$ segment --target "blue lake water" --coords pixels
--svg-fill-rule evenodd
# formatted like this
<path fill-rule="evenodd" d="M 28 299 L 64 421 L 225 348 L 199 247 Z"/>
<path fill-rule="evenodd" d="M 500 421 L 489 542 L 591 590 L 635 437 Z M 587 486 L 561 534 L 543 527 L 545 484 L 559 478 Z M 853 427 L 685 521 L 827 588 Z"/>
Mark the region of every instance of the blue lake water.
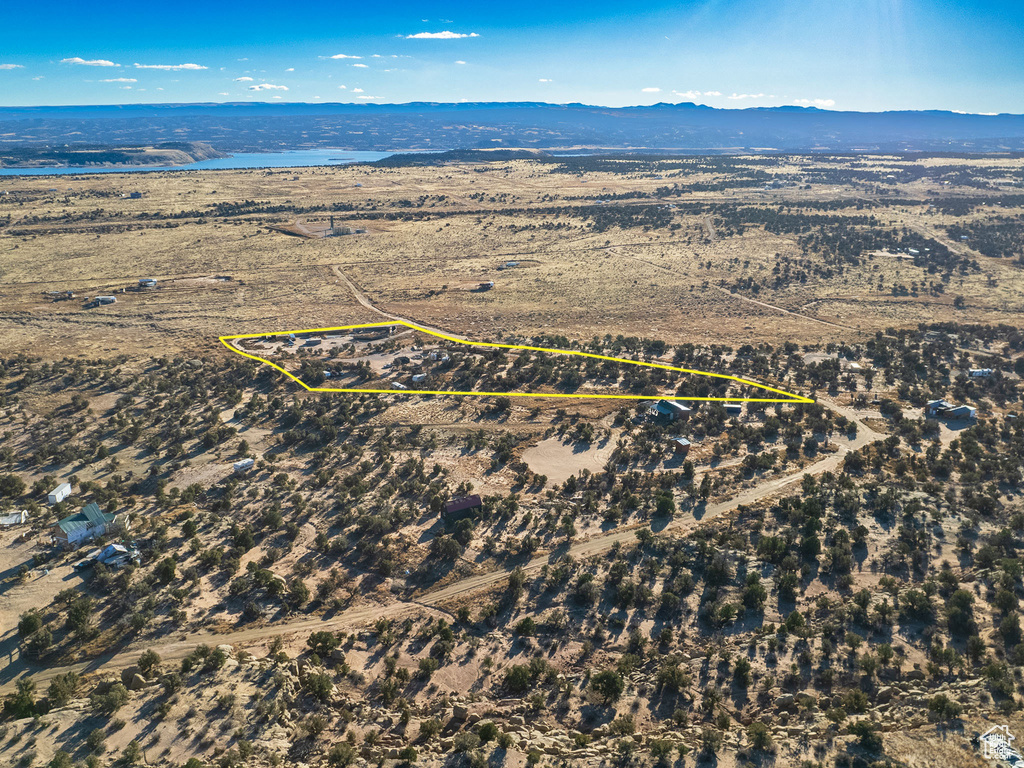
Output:
<path fill-rule="evenodd" d="M 373 162 L 397 153 L 380 151 L 360 151 L 336 149 L 310 149 L 306 150 L 292 150 L 274 153 L 238 153 L 230 157 L 205 160 L 185 165 L 165 167 L 157 166 L 129 166 L 105 168 L 85 167 L 38 168 L 0 168 L 0 176 L 38 176 L 107 173 L 128 173 L 201 170 L 281 168 L 350 164 L 356 162 Z"/>

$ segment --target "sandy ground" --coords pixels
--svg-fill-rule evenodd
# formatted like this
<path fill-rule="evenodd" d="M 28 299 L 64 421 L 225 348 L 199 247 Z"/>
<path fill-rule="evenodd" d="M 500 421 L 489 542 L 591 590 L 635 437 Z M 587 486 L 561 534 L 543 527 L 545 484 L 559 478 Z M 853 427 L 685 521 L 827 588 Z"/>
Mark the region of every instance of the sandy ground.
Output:
<path fill-rule="evenodd" d="M 571 475 L 577 475 L 581 470 L 586 469 L 593 473 L 601 472 L 614 449 L 614 443 L 610 440 L 598 441 L 586 446 L 582 444 L 566 442 L 556 436 L 542 440 L 536 445 L 524 451 L 522 457 L 534 473 L 547 476 L 549 483 L 559 484 L 563 482 Z"/>

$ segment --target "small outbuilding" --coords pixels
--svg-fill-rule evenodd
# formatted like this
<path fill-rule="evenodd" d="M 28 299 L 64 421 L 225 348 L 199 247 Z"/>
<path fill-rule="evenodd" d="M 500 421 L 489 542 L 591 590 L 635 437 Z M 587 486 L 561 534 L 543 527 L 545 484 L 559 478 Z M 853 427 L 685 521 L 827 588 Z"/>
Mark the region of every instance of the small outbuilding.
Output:
<path fill-rule="evenodd" d="M 62 483 L 55 488 L 55 489 L 48 493 L 47 498 L 48 504 L 51 506 L 61 502 L 71 494 L 72 489 L 70 483 Z"/>
<path fill-rule="evenodd" d="M 447 523 L 460 520 L 471 516 L 478 512 L 482 509 L 482 498 L 478 495 L 474 494 L 469 496 L 454 498 L 444 503 L 441 513 L 441 520 Z"/>
<path fill-rule="evenodd" d="M 26 524 L 29 519 L 29 513 L 25 510 L 19 510 L 0 516 L 0 527 L 11 527 Z"/>
<path fill-rule="evenodd" d="M 157 287 L 157 280 L 152 278 L 143 278 L 138 281 L 140 288 L 144 288 L 148 289 Z"/>
<path fill-rule="evenodd" d="M 993 373 L 993 369 L 987 368 L 971 368 L 968 372 L 969 377 L 974 378 L 987 378 L 991 377 Z"/>
<path fill-rule="evenodd" d="M 724 408 L 727 416 L 732 417 L 738 417 L 742 415 L 743 409 L 743 405 L 740 403 L 725 403 Z"/>
<path fill-rule="evenodd" d="M 679 456 L 685 458 L 690 450 L 691 442 L 687 439 L 682 437 L 672 438 L 670 442 L 675 453 Z"/>

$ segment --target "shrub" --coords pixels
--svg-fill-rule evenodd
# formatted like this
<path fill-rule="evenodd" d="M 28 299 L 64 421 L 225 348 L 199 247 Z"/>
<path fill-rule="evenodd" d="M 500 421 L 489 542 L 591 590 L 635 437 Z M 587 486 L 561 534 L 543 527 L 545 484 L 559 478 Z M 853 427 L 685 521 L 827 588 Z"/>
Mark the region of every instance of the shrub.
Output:
<path fill-rule="evenodd" d="M 442 724 L 436 719 L 427 720 L 421 721 L 419 727 L 419 736 L 423 739 L 429 739 L 435 736 L 441 731 Z"/>
<path fill-rule="evenodd" d="M 624 681 L 621 674 L 613 670 L 605 670 L 594 675 L 590 681 L 590 686 L 594 691 L 604 699 L 605 705 L 618 700 L 625 688 Z"/>
<path fill-rule="evenodd" d="M 740 656 L 737 660 L 734 669 L 734 680 L 737 685 L 742 688 L 746 688 L 749 684 L 751 679 L 751 665 L 749 660 L 744 656 Z"/>
<path fill-rule="evenodd" d="M 15 498 L 21 496 L 24 492 L 26 487 L 24 481 L 18 476 L 11 474 L 0 476 L 0 496 L 11 498 Z"/>
<path fill-rule="evenodd" d="M 99 728 L 94 728 L 89 734 L 86 740 L 86 743 L 90 751 L 95 754 L 100 754 L 106 749 L 106 735 L 103 729 Z"/>
<path fill-rule="evenodd" d="M 768 728 L 763 722 L 754 722 L 748 728 L 748 736 L 752 747 L 757 750 L 762 752 L 770 750 L 772 746 L 772 739 Z"/>
<path fill-rule="evenodd" d="M 52 680 L 47 692 L 47 697 L 52 707 L 60 707 L 66 705 L 76 693 L 80 683 L 80 676 L 76 673 L 72 671 L 58 676 Z"/>
<path fill-rule="evenodd" d="M 303 681 L 304 686 L 311 695 L 321 701 L 326 701 L 330 696 L 333 691 L 333 683 L 329 675 L 324 672 L 312 672 L 307 673 Z"/>
<path fill-rule="evenodd" d="M 356 751 L 353 746 L 345 742 L 338 742 L 331 747 L 327 755 L 328 764 L 334 768 L 344 768 L 352 764 L 356 758 Z"/>
<path fill-rule="evenodd" d="M 140 672 L 144 677 L 149 678 L 158 673 L 158 669 L 161 662 L 161 657 L 154 650 L 148 649 L 139 656 L 138 665 Z"/>
<path fill-rule="evenodd" d="M 439 661 L 432 657 L 425 657 L 420 660 L 418 666 L 419 672 L 422 677 L 429 680 L 434 672 L 439 668 Z"/>
<path fill-rule="evenodd" d="M 340 646 L 341 641 L 334 633 L 326 631 L 317 631 L 312 633 L 307 640 L 307 644 L 312 651 L 322 658 L 328 657 L 330 653 Z"/>
<path fill-rule="evenodd" d="M 142 757 L 142 749 L 137 740 L 132 740 L 125 749 L 123 755 L 124 762 L 130 765 L 138 763 Z"/>
<path fill-rule="evenodd" d="M 962 714 L 963 710 L 962 706 L 944 694 L 938 694 L 928 701 L 928 710 L 937 718 L 943 720 L 952 720 L 957 718 Z"/>
<path fill-rule="evenodd" d="M 121 708 L 129 701 L 129 694 L 127 689 L 122 683 L 114 683 L 106 693 L 94 693 L 91 697 L 91 703 L 94 709 L 101 713 L 109 715 Z"/>
<path fill-rule="evenodd" d="M 16 692 L 8 696 L 4 702 L 3 711 L 6 716 L 17 719 L 32 716 L 35 712 L 35 701 L 34 696 L 35 684 L 31 680 L 23 679 L 17 682 Z"/>
<path fill-rule="evenodd" d="M 512 693 L 524 693 L 532 686 L 532 676 L 528 667 L 523 665 L 514 665 L 506 671 L 504 680 L 505 687 Z"/>
<path fill-rule="evenodd" d="M 478 748 L 481 743 L 481 739 L 477 734 L 470 732 L 462 732 L 453 739 L 452 747 L 455 752 L 469 752 Z"/>
<path fill-rule="evenodd" d="M 18 635 L 24 638 L 31 635 L 42 627 L 42 617 L 40 613 L 37 609 L 32 609 L 20 615 L 18 626 Z"/>
<path fill-rule="evenodd" d="M 861 747 L 867 751 L 877 753 L 881 752 L 883 745 L 882 739 L 876 730 L 877 726 L 869 721 L 865 720 L 861 720 L 849 726 L 849 733 L 858 737 L 858 741 Z"/>

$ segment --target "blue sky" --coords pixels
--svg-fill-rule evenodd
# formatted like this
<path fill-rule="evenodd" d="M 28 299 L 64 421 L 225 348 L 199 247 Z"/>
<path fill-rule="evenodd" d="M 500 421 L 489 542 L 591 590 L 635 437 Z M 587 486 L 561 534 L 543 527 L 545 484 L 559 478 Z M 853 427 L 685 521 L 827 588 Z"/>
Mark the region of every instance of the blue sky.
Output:
<path fill-rule="evenodd" d="M 284 100 L 305 102 L 514 101 L 580 102 L 613 106 L 688 101 L 730 108 L 792 104 L 856 110 L 925 109 L 1024 113 L 1024 3 L 933 0 L 675 0 L 651 0 L 635 11 L 628 2 L 448 2 L 305 2 L 295 5 L 184 0 L 172 4 L 118 1 L 7 3 L 0 35 L 0 102 L 3 106 Z"/>

